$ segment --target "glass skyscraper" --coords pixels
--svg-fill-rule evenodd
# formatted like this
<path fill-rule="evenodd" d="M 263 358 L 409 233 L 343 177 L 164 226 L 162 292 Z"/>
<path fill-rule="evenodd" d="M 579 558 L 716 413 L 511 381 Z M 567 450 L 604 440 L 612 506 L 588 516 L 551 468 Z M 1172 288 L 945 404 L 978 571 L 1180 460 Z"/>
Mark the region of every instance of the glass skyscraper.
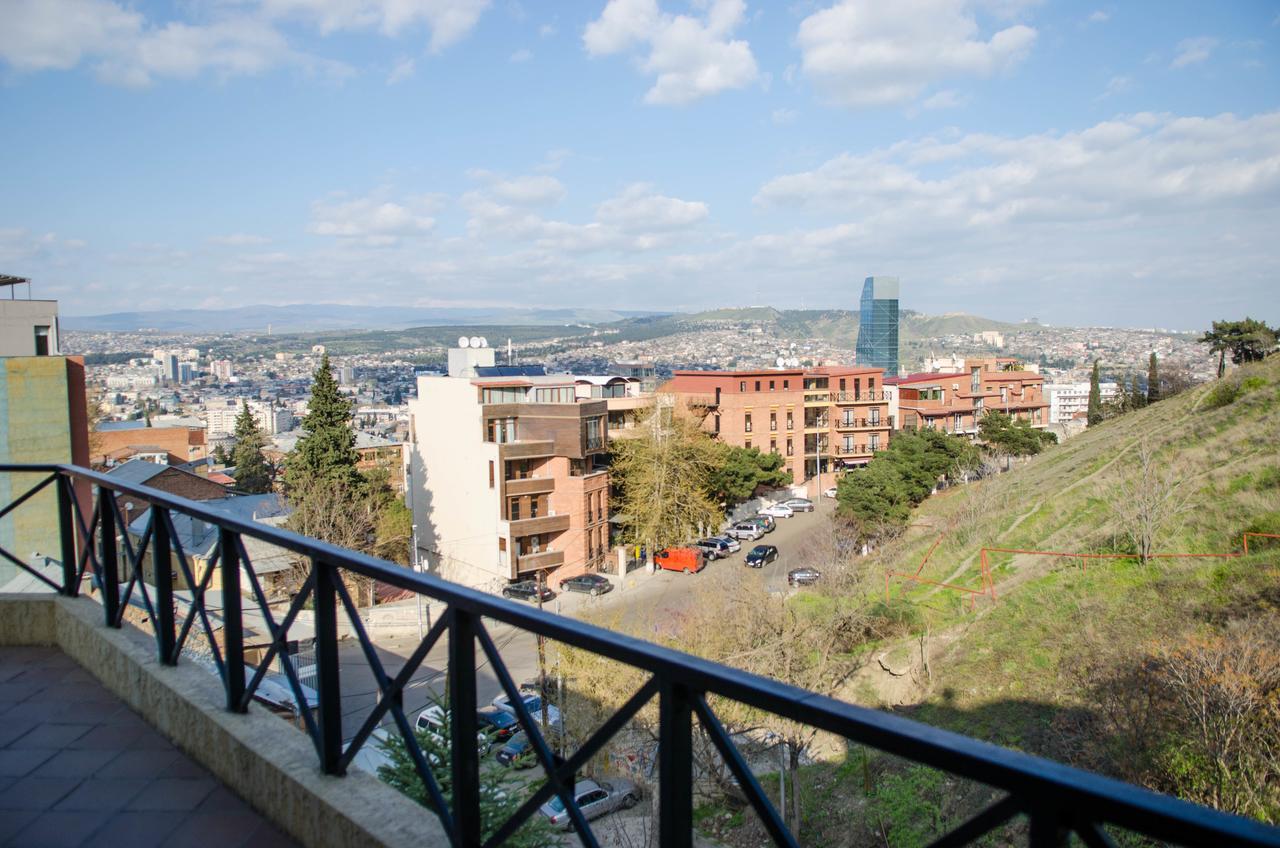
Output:
<path fill-rule="evenodd" d="M 883 368 L 886 376 L 897 376 L 899 367 L 899 280 L 895 277 L 873 277 L 866 278 L 861 296 L 859 332 L 856 343 L 856 359 L 858 364 Z"/>

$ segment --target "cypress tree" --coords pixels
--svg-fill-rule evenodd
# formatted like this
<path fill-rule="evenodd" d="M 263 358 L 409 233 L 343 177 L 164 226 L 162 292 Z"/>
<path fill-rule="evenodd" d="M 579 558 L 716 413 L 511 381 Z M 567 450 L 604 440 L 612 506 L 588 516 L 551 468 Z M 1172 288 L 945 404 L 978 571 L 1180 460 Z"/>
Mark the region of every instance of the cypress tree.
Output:
<path fill-rule="evenodd" d="M 286 483 L 289 488 L 299 488 L 309 481 L 321 481 L 357 489 L 362 486 L 363 479 L 356 467 L 358 456 L 354 448 L 356 435 L 350 426 L 351 403 L 341 395 L 331 370 L 329 356 L 325 354 L 315 372 L 307 414 L 301 423 L 304 432 L 286 461 Z"/>
<path fill-rule="evenodd" d="M 1087 425 L 1093 426 L 1102 422 L 1103 416 L 1100 387 L 1099 362 L 1095 358 L 1090 383 L 1090 388 L 1087 413 Z"/>
<path fill-rule="evenodd" d="M 1130 401 L 1130 408 L 1133 410 L 1140 409 L 1146 405 L 1146 399 L 1141 389 L 1139 377 L 1135 372 L 1131 378 Z"/>
<path fill-rule="evenodd" d="M 1147 396 L 1147 403 L 1154 403 L 1160 399 L 1159 383 L 1158 362 L 1157 354 L 1153 350 L 1149 357 Z"/>
<path fill-rule="evenodd" d="M 236 420 L 234 433 L 236 442 L 230 459 L 235 468 L 236 489 L 252 494 L 270 492 L 272 483 L 270 469 L 262 452 L 265 442 L 265 437 L 249 409 L 246 402 L 242 402 L 242 409 Z"/>

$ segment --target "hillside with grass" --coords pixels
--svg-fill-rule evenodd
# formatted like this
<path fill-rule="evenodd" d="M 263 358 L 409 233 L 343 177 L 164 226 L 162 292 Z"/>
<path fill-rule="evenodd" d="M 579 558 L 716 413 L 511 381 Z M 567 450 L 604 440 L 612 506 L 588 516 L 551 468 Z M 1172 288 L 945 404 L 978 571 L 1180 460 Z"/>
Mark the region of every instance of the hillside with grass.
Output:
<path fill-rule="evenodd" d="M 1280 539 L 1253 537 L 1243 556 L 1244 533 L 1280 534 L 1280 356 L 1138 411 L 1118 416 L 1001 473 L 935 493 L 914 511 L 906 531 L 865 558 L 816 547 L 826 563 L 824 584 L 790 598 L 797 619 L 825 628 L 853 659 L 854 671 L 831 691 L 839 697 L 1269 822 L 1280 821 Z M 803 844 L 923 846 L 997 799 L 990 788 L 818 734 L 799 773 Z M 757 845 L 763 833 L 750 812 L 718 799 L 698 808 L 703 834 L 727 845 Z M 1017 818 L 991 838 L 994 845 L 1026 840 L 1026 822 Z M 983 547 L 1057 552 L 1074 556 L 989 552 L 989 578 L 983 573 Z M 1113 832 L 1121 844 L 1147 844 Z"/>

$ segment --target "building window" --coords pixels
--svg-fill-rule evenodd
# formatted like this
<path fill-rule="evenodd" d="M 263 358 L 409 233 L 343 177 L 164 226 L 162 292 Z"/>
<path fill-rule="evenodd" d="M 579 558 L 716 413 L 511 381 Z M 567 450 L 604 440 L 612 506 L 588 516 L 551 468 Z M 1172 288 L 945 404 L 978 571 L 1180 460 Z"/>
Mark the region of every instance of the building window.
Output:
<path fill-rule="evenodd" d="M 786 438 L 786 456 L 793 456 L 794 451 L 793 442 L 792 438 Z"/>
<path fill-rule="evenodd" d="M 517 441 L 517 419 L 510 417 L 509 418 L 493 419 L 488 420 L 488 441 L 501 444 Z"/>
<path fill-rule="evenodd" d="M 776 432 L 777 428 L 777 413 L 771 410 L 770 415 L 770 430 Z"/>
<path fill-rule="evenodd" d="M 754 389 L 757 393 L 761 391 L 761 381 L 757 379 L 754 383 Z"/>
<path fill-rule="evenodd" d="M 739 388 L 740 392 L 747 392 L 747 384 L 745 380 L 739 382 Z"/>
<path fill-rule="evenodd" d="M 775 388 L 775 381 L 770 379 L 769 384 L 769 390 L 774 392 Z"/>
<path fill-rule="evenodd" d="M 522 402 L 526 399 L 525 388 L 500 387 L 498 388 L 482 388 L 482 402 L 486 404 L 499 403 L 517 403 Z"/>
<path fill-rule="evenodd" d="M 842 392 L 846 391 L 846 378 L 839 378 L 839 391 Z"/>
<path fill-rule="evenodd" d="M 962 413 L 955 413 L 953 419 L 954 429 L 956 432 L 960 432 L 962 428 Z"/>
<path fill-rule="evenodd" d="M 34 326 L 34 348 L 36 356 L 47 356 L 50 354 L 49 333 L 50 327 L 43 325 Z"/>
<path fill-rule="evenodd" d="M 1008 390 L 1006 386 L 1001 386 L 1000 391 L 1001 403 L 1005 405 L 1008 401 Z"/>
<path fill-rule="evenodd" d="M 870 411 L 870 422 L 873 426 L 880 424 L 880 407 L 872 407 Z"/>
<path fill-rule="evenodd" d="M 870 447 L 872 451 L 877 451 L 880 447 L 880 434 L 876 433 L 872 433 L 870 439 Z"/>
<path fill-rule="evenodd" d="M 844 436 L 842 444 L 842 453 L 850 454 L 854 452 L 854 441 L 852 436 Z"/>
<path fill-rule="evenodd" d="M 748 433 L 752 432 L 752 417 L 751 413 L 745 413 L 744 418 L 744 432 Z"/>
<path fill-rule="evenodd" d="M 536 496 L 530 497 L 530 507 L 529 518 L 537 518 L 539 514 L 539 507 L 540 499 Z"/>
<path fill-rule="evenodd" d="M 520 520 L 520 498 L 511 498 L 509 501 L 509 516 L 508 520 L 512 521 L 516 521 Z"/>
<path fill-rule="evenodd" d="M 783 389 L 784 391 L 789 389 L 789 379 L 784 379 L 783 382 Z"/>
<path fill-rule="evenodd" d="M 542 548 L 540 535 L 534 535 L 529 537 L 530 553 L 536 554 L 541 552 Z"/>
<path fill-rule="evenodd" d="M 860 399 L 861 393 L 861 378 L 854 378 L 854 393 L 855 399 Z"/>
<path fill-rule="evenodd" d="M 539 403 L 574 403 L 576 400 L 576 393 L 574 387 L 553 387 L 551 388 L 537 388 L 535 391 L 535 400 Z"/>
<path fill-rule="evenodd" d="M 874 397 L 875 389 L 875 378 L 871 377 L 872 378 L 868 378 L 868 390 L 870 394 Z"/>
<path fill-rule="evenodd" d="M 746 440 L 745 439 L 744 447 L 748 450 L 752 449 L 752 443 L 750 439 Z"/>
<path fill-rule="evenodd" d="M 776 439 L 770 439 L 770 453 L 776 454 L 778 452 L 777 447 L 777 443 Z"/>
<path fill-rule="evenodd" d="M 603 426 L 601 417 L 586 418 L 585 425 L 586 450 L 597 450 L 603 446 Z"/>
<path fill-rule="evenodd" d="M 494 488 L 495 484 L 495 463 L 491 459 L 488 463 L 489 479 L 489 488 Z"/>
<path fill-rule="evenodd" d="M 788 431 L 794 429 L 794 422 L 793 413 L 789 410 L 787 413 L 786 422 L 786 427 Z"/>

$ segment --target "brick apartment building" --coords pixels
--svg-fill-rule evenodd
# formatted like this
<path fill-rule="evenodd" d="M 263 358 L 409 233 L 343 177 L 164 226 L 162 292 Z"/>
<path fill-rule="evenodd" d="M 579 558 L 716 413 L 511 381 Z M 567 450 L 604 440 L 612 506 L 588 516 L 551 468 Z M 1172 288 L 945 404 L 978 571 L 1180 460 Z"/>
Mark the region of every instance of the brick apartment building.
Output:
<path fill-rule="evenodd" d="M 153 460 L 162 455 L 165 463 L 172 465 L 183 464 L 207 457 L 205 430 L 201 428 L 179 426 L 170 427 L 123 426 L 112 423 L 105 429 L 98 429 L 90 436 L 91 462 L 95 468 L 103 468 L 121 464 L 139 456 Z"/>
<path fill-rule="evenodd" d="M 977 438 L 979 420 L 987 410 L 996 410 L 1030 422 L 1033 427 L 1044 428 L 1049 424 L 1047 410 L 1049 405 L 1044 396 L 1044 378 L 1039 374 L 1023 369 L 1018 360 L 1011 358 L 967 359 L 965 372 L 916 374 L 890 379 L 889 383 L 898 389 L 899 427 L 929 429 Z"/>
<path fill-rule="evenodd" d="M 727 443 L 782 455 L 795 483 L 808 485 L 812 496 L 833 483 L 836 470 L 866 464 L 876 451 L 887 446 L 893 426 L 881 369 L 857 366 L 827 366 L 811 368 L 724 372 L 704 371 L 676 371 L 661 391 L 674 394 L 681 405 L 703 416 L 704 428 Z"/>
<path fill-rule="evenodd" d="M 418 379 L 418 398 L 410 402 L 411 432 L 410 480 L 407 497 L 414 514 L 418 552 L 428 569 L 456 582 L 492 590 L 508 582 L 548 572 L 556 579 L 607 565 L 609 474 L 602 464 L 607 450 L 607 400 L 579 397 L 572 375 L 547 375 L 537 366 L 493 367 L 492 348 L 467 348 L 450 352 L 450 377 L 424 376 Z"/>

